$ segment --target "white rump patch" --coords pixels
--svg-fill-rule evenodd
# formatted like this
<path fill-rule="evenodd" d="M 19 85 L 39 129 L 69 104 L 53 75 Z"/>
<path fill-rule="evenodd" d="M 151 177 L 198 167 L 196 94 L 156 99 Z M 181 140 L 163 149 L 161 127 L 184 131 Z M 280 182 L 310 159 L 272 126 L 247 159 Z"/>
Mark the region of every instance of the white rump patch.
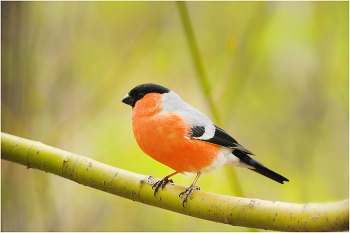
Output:
<path fill-rule="evenodd" d="M 204 168 L 199 172 L 206 173 L 211 173 L 223 166 L 227 163 L 227 157 L 232 151 L 232 149 L 224 147 L 220 147 L 220 151 L 217 157 L 212 163 L 212 164 Z"/>

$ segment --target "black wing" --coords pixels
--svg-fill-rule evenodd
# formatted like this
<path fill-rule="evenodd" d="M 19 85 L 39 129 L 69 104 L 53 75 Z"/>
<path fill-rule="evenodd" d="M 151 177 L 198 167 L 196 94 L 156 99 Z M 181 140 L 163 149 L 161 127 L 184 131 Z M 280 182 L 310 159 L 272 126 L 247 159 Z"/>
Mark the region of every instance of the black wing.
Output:
<path fill-rule="evenodd" d="M 191 130 L 192 130 L 192 133 L 191 138 L 192 138 L 204 141 L 221 146 L 228 147 L 228 148 L 237 149 L 248 154 L 254 155 L 253 153 L 245 148 L 241 145 L 233 138 L 221 128 L 215 125 L 215 133 L 213 137 L 209 139 L 200 139 L 197 137 L 201 137 L 205 132 L 205 127 L 203 126 L 193 126 Z"/>
<path fill-rule="evenodd" d="M 248 168 L 251 170 L 265 176 L 282 184 L 285 181 L 289 181 L 288 179 L 273 171 L 267 168 L 259 162 L 251 158 L 248 154 L 253 155 L 254 154 L 242 146 L 234 139 L 222 129 L 215 125 L 215 132 L 214 136 L 210 139 L 199 139 L 205 132 L 205 126 L 196 126 L 192 127 L 192 133 L 191 138 L 197 139 L 221 146 L 223 146 L 234 149 L 232 153 L 241 160 L 240 161 L 253 167 L 254 168 Z"/>

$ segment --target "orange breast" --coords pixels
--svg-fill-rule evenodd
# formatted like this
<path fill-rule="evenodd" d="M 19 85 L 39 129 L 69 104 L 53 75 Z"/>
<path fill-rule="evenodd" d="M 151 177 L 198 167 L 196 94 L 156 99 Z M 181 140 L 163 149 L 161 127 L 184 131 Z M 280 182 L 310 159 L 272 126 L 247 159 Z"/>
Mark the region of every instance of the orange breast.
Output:
<path fill-rule="evenodd" d="M 218 146 L 195 139 L 188 139 L 191 126 L 181 115 L 174 113 L 164 113 L 160 114 L 162 107 L 159 103 L 162 95 L 150 93 L 146 95 L 143 99 L 139 100 L 133 109 L 132 118 L 133 131 L 136 140 L 141 149 L 152 158 L 179 172 L 198 172 L 203 168 L 209 166 L 217 156 L 220 150 Z"/>

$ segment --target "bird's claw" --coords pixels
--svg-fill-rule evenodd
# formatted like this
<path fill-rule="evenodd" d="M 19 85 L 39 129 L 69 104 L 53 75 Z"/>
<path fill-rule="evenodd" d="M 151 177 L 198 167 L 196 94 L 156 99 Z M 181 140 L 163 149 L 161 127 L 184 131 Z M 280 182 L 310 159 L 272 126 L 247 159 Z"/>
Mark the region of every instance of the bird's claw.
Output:
<path fill-rule="evenodd" d="M 172 179 L 170 179 L 166 176 L 156 182 L 152 185 L 152 189 L 155 188 L 154 195 L 155 197 L 156 195 L 156 193 L 160 187 L 161 187 L 163 191 L 163 189 L 167 183 L 174 183 Z"/>
<path fill-rule="evenodd" d="M 187 203 L 187 197 L 189 196 L 192 201 L 192 195 L 195 189 L 196 190 L 200 190 L 200 187 L 198 186 L 189 186 L 191 187 L 187 188 L 179 194 L 180 199 L 182 195 L 183 197 L 183 208 L 186 201 Z"/>

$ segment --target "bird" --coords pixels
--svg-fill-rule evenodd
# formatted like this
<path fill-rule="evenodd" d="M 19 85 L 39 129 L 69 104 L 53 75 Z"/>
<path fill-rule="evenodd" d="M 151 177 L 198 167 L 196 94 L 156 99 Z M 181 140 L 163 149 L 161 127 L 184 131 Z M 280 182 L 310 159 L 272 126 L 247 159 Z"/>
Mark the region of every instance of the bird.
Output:
<path fill-rule="evenodd" d="M 188 197 L 192 200 L 193 191 L 201 189 L 195 185 L 201 174 L 211 173 L 223 166 L 247 168 L 262 175 L 282 184 L 289 179 L 269 169 L 259 162 L 250 157 L 253 153 L 240 144 L 224 130 L 215 124 L 204 114 L 181 99 L 180 96 L 173 91 L 160 85 L 152 83 L 146 83 L 138 85 L 132 89 L 123 97 L 122 102 L 132 107 L 132 130 L 137 143 L 143 152 L 159 162 L 169 167 L 175 171 L 154 183 L 152 187 L 155 197 L 159 188 L 163 189 L 167 183 L 173 183 L 173 180 L 169 178 L 179 173 L 186 174 L 196 174 L 194 182 L 187 188 L 178 195 L 183 199 L 182 205 L 184 206 Z"/>

